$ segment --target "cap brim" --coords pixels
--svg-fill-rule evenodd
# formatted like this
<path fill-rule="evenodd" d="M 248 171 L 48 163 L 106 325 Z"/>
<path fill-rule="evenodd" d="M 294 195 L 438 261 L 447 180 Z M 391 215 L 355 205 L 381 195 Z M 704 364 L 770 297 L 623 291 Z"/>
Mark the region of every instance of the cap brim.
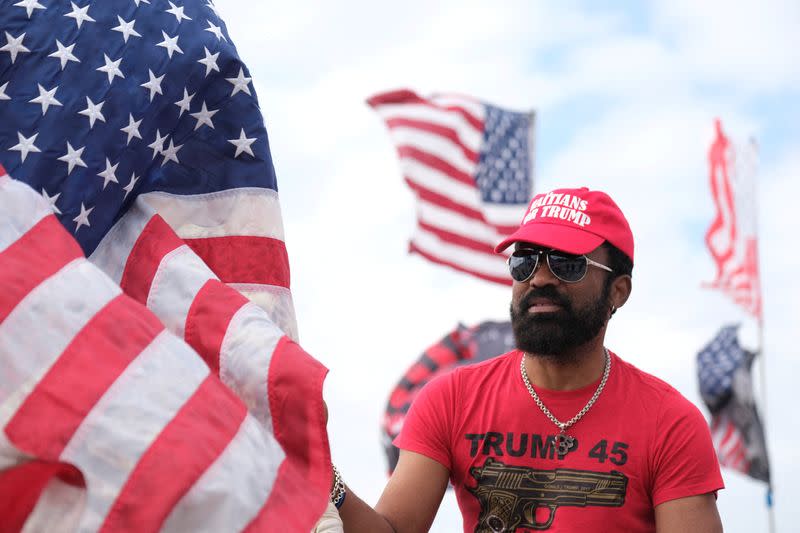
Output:
<path fill-rule="evenodd" d="M 501 254 L 507 247 L 516 242 L 526 242 L 549 248 L 555 249 L 574 254 L 585 254 L 591 252 L 604 242 L 604 238 L 589 232 L 570 227 L 555 224 L 537 223 L 521 227 L 495 247 L 494 251 Z"/>

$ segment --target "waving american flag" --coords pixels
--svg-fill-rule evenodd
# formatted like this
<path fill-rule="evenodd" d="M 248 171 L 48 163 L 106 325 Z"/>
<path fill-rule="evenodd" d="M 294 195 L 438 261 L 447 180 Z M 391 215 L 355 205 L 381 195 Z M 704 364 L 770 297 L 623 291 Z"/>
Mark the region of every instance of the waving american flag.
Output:
<path fill-rule="evenodd" d="M 367 102 L 384 120 L 396 146 L 404 178 L 417 198 L 417 227 L 408 248 L 435 263 L 442 264 L 485 280 L 507 285 L 511 284 L 504 257 L 493 252 L 494 246 L 517 228 L 532 194 L 534 114 L 509 111 L 466 96 L 443 94 L 424 98 L 409 90 L 397 90 L 371 96 Z"/>
<path fill-rule="evenodd" d="M 266 131 L 250 78 L 212 2 L 144 0 L 63 1 L 7 0 L 0 13 L 0 173 L 0 423 L 0 522 L 33 528 L 121 531 L 267 530 L 267 523 L 288 531 L 309 531 L 325 506 L 330 485 L 329 458 L 321 392 L 325 369 L 298 347 L 276 182 Z"/>

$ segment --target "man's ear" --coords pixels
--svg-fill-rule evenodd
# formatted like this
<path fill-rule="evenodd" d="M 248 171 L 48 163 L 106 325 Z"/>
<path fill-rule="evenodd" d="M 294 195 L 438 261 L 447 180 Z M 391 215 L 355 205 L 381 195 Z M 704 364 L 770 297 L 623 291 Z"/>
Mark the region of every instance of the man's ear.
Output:
<path fill-rule="evenodd" d="M 625 304 L 629 297 L 632 290 L 632 278 L 628 275 L 620 275 L 613 279 L 610 294 L 610 302 L 614 308 L 620 308 Z"/>

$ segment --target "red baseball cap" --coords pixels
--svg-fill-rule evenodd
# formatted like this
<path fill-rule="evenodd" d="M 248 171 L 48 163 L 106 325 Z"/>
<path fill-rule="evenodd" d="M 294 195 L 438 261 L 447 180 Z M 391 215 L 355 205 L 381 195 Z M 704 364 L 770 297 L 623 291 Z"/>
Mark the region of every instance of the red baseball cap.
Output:
<path fill-rule="evenodd" d="M 527 242 L 575 254 L 587 254 L 606 241 L 618 248 L 633 261 L 634 255 L 634 240 L 629 224 L 619 207 L 607 194 L 601 191 L 592 191 L 585 187 L 577 189 L 558 189 L 545 193 L 536 195 L 532 200 L 517 230 L 495 247 L 495 252 L 501 252 L 514 243 L 520 241 Z"/>

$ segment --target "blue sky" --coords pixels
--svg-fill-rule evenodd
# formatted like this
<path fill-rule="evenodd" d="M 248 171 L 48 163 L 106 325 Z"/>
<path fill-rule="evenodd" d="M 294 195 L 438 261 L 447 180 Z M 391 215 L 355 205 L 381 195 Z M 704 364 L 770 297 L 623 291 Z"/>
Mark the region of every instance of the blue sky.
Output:
<path fill-rule="evenodd" d="M 713 214 L 706 159 L 715 117 L 720 117 L 734 141 L 756 135 L 761 151 L 758 198 L 761 264 L 764 293 L 769 445 L 775 474 L 777 531 L 787 531 L 800 521 L 799 453 L 800 426 L 794 406 L 795 376 L 800 375 L 796 330 L 800 318 L 799 253 L 794 246 L 798 228 L 796 200 L 800 195 L 800 56 L 800 5 L 790 0 L 741 1 L 561 2 L 504 1 L 489 3 L 462 1 L 380 3 L 345 0 L 334 3 L 301 1 L 278 5 L 246 0 L 217 0 L 217 4 L 242 57 L 249 66 L 268 129 L 279 182 L 301 344 L 331 369 L 326 386 L 332 454 L 347 482 L 367 501 L 375 504 L 386 479 L 378 428 L 388 394 L 423 349 L 459 323 L 506 318 L 510 292 L 427 263 L 404 252 L 414 223 L 414 200 L 402 181 L 394 151 L 382 122 L 363 102 L 370 94 L 404 86 L 424 93 L 450 91 L 466 93 L 504 107 L 537 110 L 536 190 L 583 185 L 608 191 L 627 213 L 637 242 L 633 297 L 611 323 L 606 344 L 628 361 L 670 382 L 700 406 L 693 357 L 724 323 L 745 321 L 745 342 L 756 342 L 755 326 L 724 298 L 699 286 L 713 277 L 714 267 L 702 241 Z M 762 485 L 725 470 L 726 490 L 719 494 L 719 506 L 727 532 L 767 531 Z M 460 527 L 459 513 L 448 495 L 433 531 L 455 531 Z"/>

